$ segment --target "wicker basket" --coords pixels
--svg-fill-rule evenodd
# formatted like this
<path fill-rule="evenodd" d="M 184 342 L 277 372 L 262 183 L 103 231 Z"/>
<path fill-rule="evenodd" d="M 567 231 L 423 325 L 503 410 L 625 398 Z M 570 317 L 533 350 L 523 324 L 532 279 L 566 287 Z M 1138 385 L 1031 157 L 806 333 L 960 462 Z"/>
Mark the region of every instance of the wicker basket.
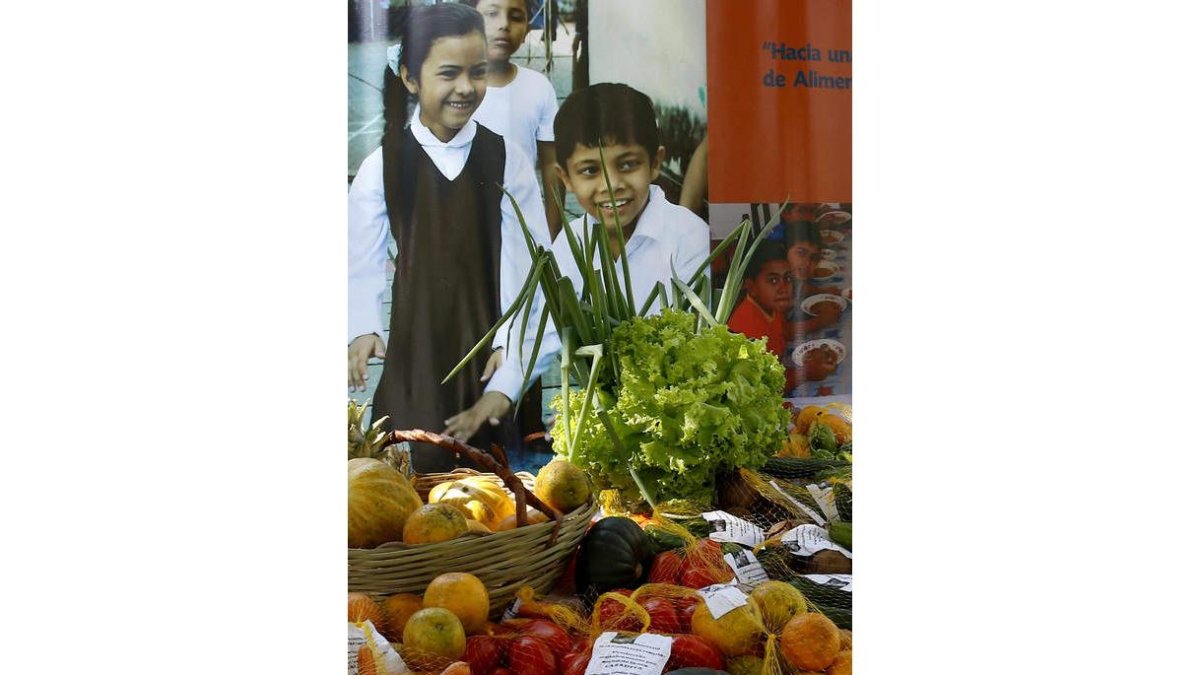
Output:
<path fill-rule="evenodd" d="M 446 572 L 468 572 L 480 578 L 488 590 L 492 614 L 496 614 L 512 601 L 521 586 L 530 585 L 539 593 L 546 593 L 562 573 L 598 509 L 598 502 L 594 497 L 588 503 L 565 515 L 556 540 L 549 546 L 555 522 L 540 523 L 489 534 L 463 536 L 440 543 L 411 546 L 398 542 L 387 543 L 372 549 L 348 549 L 348 591 L 367 593 L 378 600 L 396 593 L 422 594 L 432 579 Z M 418 475 L 414 478 L 414 486 L 424 501 L 435 484 L 467 475 L 484 475 L 504 488 L 504 481 L 495 474 L 479 473 L 466 468 L 449 473 Z M 532 488 L 533 477 L 525 473 L 517 475 L 526 486 Z"/>

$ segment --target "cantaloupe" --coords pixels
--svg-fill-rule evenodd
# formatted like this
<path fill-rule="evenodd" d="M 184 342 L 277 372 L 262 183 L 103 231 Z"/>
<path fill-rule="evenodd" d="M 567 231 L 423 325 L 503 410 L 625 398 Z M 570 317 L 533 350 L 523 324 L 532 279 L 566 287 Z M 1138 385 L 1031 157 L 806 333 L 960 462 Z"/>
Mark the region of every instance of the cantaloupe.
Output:
<path fill-rule="evenodd" d="M 423 503 L 408 480 L 398 471 L 382 461 L 371 458 L 357 458 L 348 461 L 349 480 L 348 493 L 348 544 L 350 548 L 372 548 L 384 543 L 401 540 L 406 519 Z"/>

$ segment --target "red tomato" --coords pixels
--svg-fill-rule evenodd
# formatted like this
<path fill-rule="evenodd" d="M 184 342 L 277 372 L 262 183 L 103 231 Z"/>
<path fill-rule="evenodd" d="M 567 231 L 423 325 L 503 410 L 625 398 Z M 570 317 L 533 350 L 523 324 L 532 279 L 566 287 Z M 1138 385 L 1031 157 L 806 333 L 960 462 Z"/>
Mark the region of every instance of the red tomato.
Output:
<path fill-rule="evenodd" d="M 586 635 L 582 635 L 574 639 L 572 643 L 570 651 L 573 652 L 580 652 L 589 650 L 592 644 L 592 638 Z"/>
<path fill-rule="evenodd" d="M 653 561 L 649 575 L 649 582 L 656 583 L 677 584 L 684 567 L 683 557 L 677 551 L 666 551 L 657 555 Z"/>
<path fill-rule="evenodd" d="M 466 649 L 462 660 L 466 661 L 470 666 L 473 673 L 488 673 L 500 665 L 505 653 L 505 641 L 497 638 L 484 635 L 473 635 L 466 638 Z"/>
<path fill-rule="evenodd" d="M 600 627 L 606 630 L 628 631 L 637 632 L 642 629 L 641 619 L 622 603 L 612 598 L 607 598 L 597 604 L 593 612 L 597 616 Z M 629 597 L 633 592 L 625 589 L 617 589 L 613 591 Z"/>
<path fill-rule="evenodd" d="M 508 666 L 518 675 L 557 675 L 557 666 L 555 657 L 546 643 L 539 638 L 528 635 L 524 635 L 515 639 L 509 647 L 508 656 Z"/>
<path fill-rule="evenodd" d="M 680 581 L 680 585 L 690 588 L 697 589 L 704 588 L 713 584 L 719 583 L 720 579 L 709 569 L 705 567 L 698 566 L 686 569 L 681 576 Z"/>
<path fill-rule="evenodd" d="M 691 628 L 692 616 L 700 601 L 698 597 L 683 597 L 678 602 L 677 609 L 681 630 L 680 632 L 691 632 Z"/>
<path fill-rule="evenodd" d="M 567 633 L 556 624 L 547 620 L 537 619 L 531 621 L 521 628 L 520 635 L 529 635 L 542 639 L 555 655 L 560 656 L 571 650 L 571 640 Z"/>
<path fill-rule="evenodd" d="M 501 667 L 502 668 L 497 668 L 491 671 L 488 675 L 515 675 L 511 670 L 507 668 Z"/>
<path fill-rule="evenodd" d="M 584 675 L 591 658 L 591 649 L 590 645 L 586 650 L 578 652 L 573 652 L 565 656 L 562 661 L 562 667 L 563 675 Z"/>
<path fill-rule="evenodd" d="M 724 669 L 724 659 L 719 649 L 706 639 L 695 635 L 681 635 L 673 639 L 670 658 L 665 669 L 667 671 L 688 667 L 709 668 L 716 670 Z"/>
<path fill-rule="evenodd" d="M 669 599 L 653 597 L 638 601 L 646 610 L 650 617 L 650 623 L 649 630 L 660 633 L 673 634 L 682 632 L 678 613 Z"/>

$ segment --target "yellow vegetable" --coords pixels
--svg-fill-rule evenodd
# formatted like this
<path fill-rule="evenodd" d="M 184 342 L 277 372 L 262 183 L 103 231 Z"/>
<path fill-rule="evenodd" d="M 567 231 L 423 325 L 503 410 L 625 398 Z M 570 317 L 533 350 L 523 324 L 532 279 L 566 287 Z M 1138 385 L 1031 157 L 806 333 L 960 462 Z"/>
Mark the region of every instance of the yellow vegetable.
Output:
<path fill-rule="evenodd" d="M 483 477 L 470 477 L 441 483 L 430 491 L 428 500 L 430 504 L 441 503 L 454 506 L 467 518 L 474 519 L 494 531 L 501 521 L 515 513 L 515 504 L 503 488 Z"/>

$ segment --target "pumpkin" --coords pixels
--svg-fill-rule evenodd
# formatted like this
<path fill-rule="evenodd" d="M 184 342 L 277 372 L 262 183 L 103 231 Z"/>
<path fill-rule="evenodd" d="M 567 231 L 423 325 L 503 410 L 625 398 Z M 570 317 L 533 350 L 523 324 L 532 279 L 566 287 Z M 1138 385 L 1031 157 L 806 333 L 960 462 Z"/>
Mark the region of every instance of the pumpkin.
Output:
<path fill-rule="evenodd" d="M 504 489 L 487 479 L 480 477 L 469 477 L 437 484 L 429 493 L 428 504 L 441 503 L 449 504 L 462 511 L 464 516 L 478 521 L 493 531 L 505 517 L 515 514 L 515 504 Z"/>
<path fill-rule="evenodd" d="M 388 542 L 402 540 L 405 521 L 423 503 L 410 483 L 401 473 L 382 461 L 371 458 L 357 458 L 348 461 L 348 547 L 353 548 L 372 548 Z"/>
<path fill-rule="evenodd" d="M 654 556 L 652 543 L 637 523 L 627 517 L 611 516 L 600 520 L 593 525 L 581 542 L 576 568 L 576 586 L 580 593 L 600 594 L 616 588 L 636 588 L 644 581 L 652 565 Z"/>

